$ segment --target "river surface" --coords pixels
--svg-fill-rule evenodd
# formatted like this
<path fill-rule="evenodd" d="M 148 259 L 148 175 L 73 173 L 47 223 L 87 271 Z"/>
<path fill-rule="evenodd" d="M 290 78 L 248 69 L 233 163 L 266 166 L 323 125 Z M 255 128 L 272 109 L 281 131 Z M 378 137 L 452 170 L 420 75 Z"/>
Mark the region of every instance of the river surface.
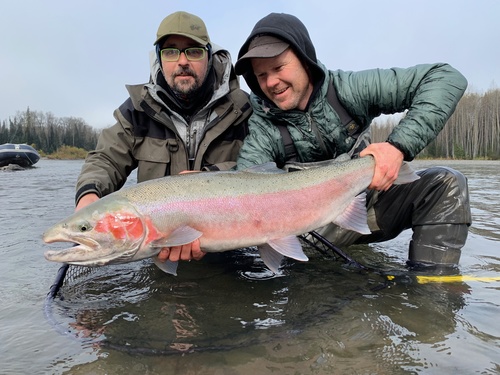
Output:
<path fill-rule="evenodd" d="M 379 272 L 364 272 L 345 266 L 339 259 L 308 249 L 309 262 L 300 263 L 289 261 L 280 275 L 270 274 L 252 249 L 230 252 L 179 265 L 177 277 L 163 273 L 149 260 L 115 266 L 98 267 L 85 274 L 81 268 L 71 268 L 61 292 L 65 299 L 45 300 L 61 265 L 46 261 L 42 254 L 50 247 L 40 240 L 45 229 L 73 212 L 74 185 L 83 161 L 61 161 L 41 160 L 35 168 L 22 171 L 0 171 L 0 374 L 180 374 L 237 375 L 244 374 L 500 374 L 500 198 L 500 162 L 419 161 L 413 164 L 417 167 L 434 164 L 451 166 L 463 172 L 469 179 L 473 221 L 458 272 L 462 281 L 421 283 L 405 267 L 410 231 L 389 242 L 348 248 L 347 253 L 359 262 L 378 270 L 399 275 L 396 283 L 384 284 L 386 279 Z"/>

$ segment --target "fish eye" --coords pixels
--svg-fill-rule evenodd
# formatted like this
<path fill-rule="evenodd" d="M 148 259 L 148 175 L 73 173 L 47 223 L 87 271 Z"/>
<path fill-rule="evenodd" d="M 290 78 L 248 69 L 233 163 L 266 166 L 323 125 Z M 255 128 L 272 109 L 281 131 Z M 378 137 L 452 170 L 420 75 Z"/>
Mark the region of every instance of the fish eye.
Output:
<path fill-rule="evenodd" d="M 91 230 L 92 228 L 92 227 L 88 222 L 84 222 L 84 223 L 79 224 L 79 231 L 82 232 L 86 232 Z"/>

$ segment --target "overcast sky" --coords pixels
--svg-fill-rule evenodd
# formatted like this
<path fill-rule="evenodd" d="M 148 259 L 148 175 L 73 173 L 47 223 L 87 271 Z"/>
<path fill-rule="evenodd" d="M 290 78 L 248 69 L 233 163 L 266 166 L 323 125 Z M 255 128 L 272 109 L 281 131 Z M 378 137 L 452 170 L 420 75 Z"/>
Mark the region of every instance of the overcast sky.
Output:
<path fill-rule="evenodd" d="M 209 0 L 201 1 L 133 0 L 18 0 L 1 5 L 0 14 L 0 122 L 29 107 L 32 111 L 50 112 L 57 117 L 80 117 L 96 129 L 114 124 L 112 113 L 127 97 L 126 85 L 146 82 L 149 77 L 149 53 L 153 48 L 157 27 L 163 18 L 174 11 L 183 10 L 196 14 L 205 21 L 212 41 L 228 49 L 235 61 L 240 47 L 257 21 L 271 12 L 283 12 L 296 15 L 304 22 L 316 47 L 317 56 L 329 69 L 358 70 L 374 68 L 406 67 L 421 63 L 448 62 L 462 72 L 468 78 L 470 91 L 480 93 L 500 86 L 500 0 L 342 0 L 278 0 L 229 1 Z"/>

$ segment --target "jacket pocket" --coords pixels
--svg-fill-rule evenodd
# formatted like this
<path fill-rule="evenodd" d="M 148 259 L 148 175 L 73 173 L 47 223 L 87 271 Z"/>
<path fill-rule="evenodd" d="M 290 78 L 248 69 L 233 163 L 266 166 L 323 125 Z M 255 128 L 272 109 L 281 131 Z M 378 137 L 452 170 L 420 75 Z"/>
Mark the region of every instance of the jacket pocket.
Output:
<path fill-rule="evenodd" d="M 138 162 L 137 181 L 141 182 L 152 179 L 162 177 L 168 174 L 171 160 L 172 147 L 178 147 L 176 140 L 166 140 L 150 138 L 147 137 L 137 142 L 134 148 L 134 157 Z"/>

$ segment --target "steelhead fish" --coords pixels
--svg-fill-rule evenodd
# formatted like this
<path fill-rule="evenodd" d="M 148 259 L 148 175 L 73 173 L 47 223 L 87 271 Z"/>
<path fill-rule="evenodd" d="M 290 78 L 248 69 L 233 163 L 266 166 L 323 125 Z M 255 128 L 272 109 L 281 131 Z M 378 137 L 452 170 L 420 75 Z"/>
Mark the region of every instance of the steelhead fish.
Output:
<path fill-rule="evenodd" d="M 345 228 L 368 234 L 365 191 L 372 179 L 375 163 L 372 156 L 347 161 L 322 163 L 311 163 L 312 167 L 286 173 L 273 163 L 269 163 L 242 171 L 205 172 L 176 175 L 143 182 L 114 192 L 83 208 L 53 226 L 44 233 L 43 239 L 46 243 L 61 242 L 73 242 L 77 245 L 64 250 L 44 252 L 46 260 L 79 265 L 94 266 L 135 261 L 154 256 L 156 265 L 166 272 L 176 274 L 177 262 L 159 262 L 157 256 L 162 248 L 187 244 L 199 238 L 202 251 L 208 252 L 220 252 L 257 245 L 262 260 L 273 272 L 277 272 L 284 256 L 301 261 L 308 261 L 296 236 L 308 232 L 332 222 Z M 419 178 L 408 165 L 404 164 L 400 171 L 398 184 L 413 181 Z"/>

